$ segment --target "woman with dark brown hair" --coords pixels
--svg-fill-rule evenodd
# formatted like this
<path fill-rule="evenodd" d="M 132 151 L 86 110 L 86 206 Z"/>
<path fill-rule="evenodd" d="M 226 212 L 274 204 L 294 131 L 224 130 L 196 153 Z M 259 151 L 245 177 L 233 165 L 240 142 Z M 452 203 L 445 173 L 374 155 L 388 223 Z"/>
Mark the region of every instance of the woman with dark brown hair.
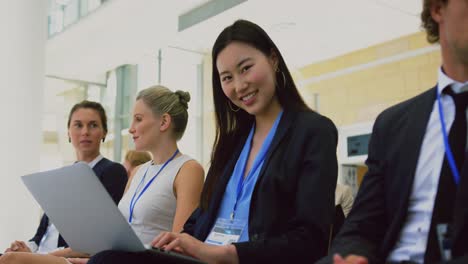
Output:
<path fill-rule="evenodd" d="M 67 123 L 68 133 L 68 141 L 72 144 L 76 154 L 76 161 L 86 162 L 93 170 L 116 204 L 119 202 L 122 197 L 127 179 L 127 174 L 125 169 L 121 164 L 108 160 L 100 154 L 100 147 L 102 142 L 104 142 L 108 131 L 107 126 L 107 117 L 104 108 L 100 103 L 85 100 L 74 105 L 70 111 Z M 37 232 L 31 240 L 27 242 L 19 241 L 14 241 L 6 251 L 14 253 L 0 257 L 0 263 L 19 263 L 14 258 L 24 256 L 26 262 L 31 262 L 46 256 L 41 254 L 49 254 L 52 256 L 63 257 L 78 256 L 83 254 L 77 255 L 69 249 L 67 244 L 48 217 L 44 214 L 41 219 Z M 39 254 L 25 254 L 27 253 L 41 253 Z M 14 254 L 16 253 L 26 253 L 24 254 Z"/>

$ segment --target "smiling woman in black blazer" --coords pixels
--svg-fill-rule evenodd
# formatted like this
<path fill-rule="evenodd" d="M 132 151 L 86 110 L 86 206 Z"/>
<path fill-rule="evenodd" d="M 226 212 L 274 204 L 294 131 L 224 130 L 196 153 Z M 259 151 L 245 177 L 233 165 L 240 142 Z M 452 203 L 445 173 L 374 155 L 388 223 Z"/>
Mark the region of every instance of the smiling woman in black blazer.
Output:
<path fill-rule="evenodd" d="M 331 121 L 308 108 L 299 94 L 288 69 L 277 47 L 260 27 L 248 21 L 240 20 L 226 28 L 218 37 L 212 50 L 213 66 L 213 91 L 217 129 L 210 167 L 202 195 L 200 206 L 186 223 L 182 233 L 163 233 L 156 238 L 151 245 L 169 250 L 174 250 L 209 263 L 312 263 L 326 254 L 329 231 L 334 212 L 334 196 L 337 174 L 336 148 L 337 142 L 337 130 Z M 90 263 L 162 263 L 151 251 L 137 253 L 106 251 L 92 257 Z"/>

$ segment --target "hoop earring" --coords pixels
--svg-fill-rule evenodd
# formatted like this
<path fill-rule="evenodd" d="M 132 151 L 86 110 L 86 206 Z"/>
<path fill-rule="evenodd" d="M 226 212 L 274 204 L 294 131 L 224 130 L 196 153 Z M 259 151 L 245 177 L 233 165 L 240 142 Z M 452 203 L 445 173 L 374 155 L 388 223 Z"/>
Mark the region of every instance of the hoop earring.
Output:
<path fill-rule="evenodd" d="M 237 112 L 240 110 L 240 107 L 239 107 L 236 109 L 233 108 L 230 100 L 228 100 L 228 104 L 230 109 L 232 110 L 230 111 Z"/>
<path fill-rule="evenodd" d="M 105 138 L 102 138 L 102 142 L 105 142 Z"/>

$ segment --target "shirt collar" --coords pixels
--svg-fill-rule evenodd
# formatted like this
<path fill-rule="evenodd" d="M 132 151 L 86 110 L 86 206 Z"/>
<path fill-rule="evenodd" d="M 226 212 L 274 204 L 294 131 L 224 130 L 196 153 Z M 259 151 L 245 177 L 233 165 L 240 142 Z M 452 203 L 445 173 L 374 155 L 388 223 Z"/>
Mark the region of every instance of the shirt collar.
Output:
<path fill-rule="evenodd" d="M 455 81 L 445 74 L 442 68 L 443 67 L 440 67 L 438 73 L 438 88 L 437 86 L 438 93 L 442 95 L 442 92 L 446 87 L 450 85 L 451 86 L 454 93 L 459 93 L 468 91 L 468 82 L 463 83 Z"/>
<path fill-rule="evenodd" d="M 100 153 L 94 160 L 88 163 L 88 164 L 91 168 L 95 168 L 94 167 L 101 159 L 103 159 L 103 157 Z"/>

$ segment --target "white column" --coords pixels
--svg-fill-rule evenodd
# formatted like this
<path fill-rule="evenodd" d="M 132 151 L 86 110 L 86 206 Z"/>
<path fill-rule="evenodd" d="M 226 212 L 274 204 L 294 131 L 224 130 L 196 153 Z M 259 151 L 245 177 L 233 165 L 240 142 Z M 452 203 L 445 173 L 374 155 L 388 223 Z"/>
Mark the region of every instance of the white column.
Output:
<path fill-rule="evenodd" d="M 38 205 L 23 185 L 19 176 L 38 171 L 42 136 L 41 122 L 43 109 L 44 63 L 47 20 L 46 12 L 47 8 L 47 0 L 0 0 L 0 160 L 0 249 L 1 253 L 14 239 L 28 240 L 32 237 L 38 224 L 40 211 Z"/>

